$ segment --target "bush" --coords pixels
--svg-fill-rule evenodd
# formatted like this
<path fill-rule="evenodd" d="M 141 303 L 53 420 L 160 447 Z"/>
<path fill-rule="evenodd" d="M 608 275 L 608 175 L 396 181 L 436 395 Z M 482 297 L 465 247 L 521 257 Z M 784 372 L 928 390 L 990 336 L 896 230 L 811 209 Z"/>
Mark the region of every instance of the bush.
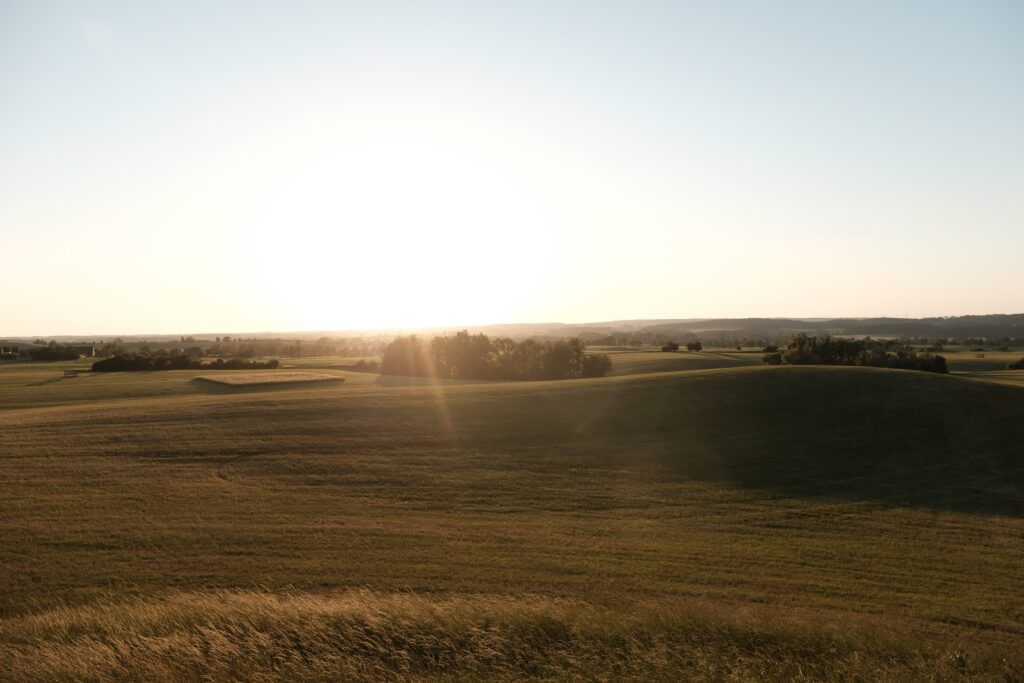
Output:
<path fill-rule="evenodd" d="M 1021 359 L 1008 365 L 1008 369 L 1013 370 L 1024 370 L 1024 358 Z"/>
<path fill-rule="evenodd" d="M 686 347 L 688 351 L 695 352 L 702 351 L 703 347 L 702 343 L 699 340 L 697 341 L 687 343 Z"/>
<path fill-rule="evenodd" d="M 661 348 L 661 352 L 677 352 L 681 346 L 677 342 L 669 341 Z"/>
<path fill-rule="evenodd" d="M 782 354 L 778 352 L 773 353 L 766 353 L 762 358 L 762 363 L 770 365 L 778 365 L 782 364 Z"/>
<path fill-rule="evenodd" d="M 779 347 L 776 345 L 766 345 L 763 349 L 764 352 L 769 354 L 773 353 L 777 353 L 779 351 Z"/>

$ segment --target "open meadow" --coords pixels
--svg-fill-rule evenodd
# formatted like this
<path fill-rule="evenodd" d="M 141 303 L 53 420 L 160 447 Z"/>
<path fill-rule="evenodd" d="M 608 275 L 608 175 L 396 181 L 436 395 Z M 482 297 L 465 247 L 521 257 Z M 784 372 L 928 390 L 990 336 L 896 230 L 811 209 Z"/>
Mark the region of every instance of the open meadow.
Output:
<path fill-rule="evenodd" d="M 305 361 L 265 375 L 316 371 L 346 382 L 209 391 L 188 371 L 62 375 L 65 363 L 0 365 L 0 671 L 11 681 L 132 680 L 546 679 L 725 680 L 1020 680 L 1024 666 L 1024 387 L 1013 384 L 1024 372 L 993 372 L 995 380 L 865 368 L 743 366 L 657 372 L 658 355 L 614 356 L 615 377 L 555 382 L 381 382 L 376 374 L 325 368 L 331 361 Z M 661 354 L 665 363 L 716 361 L 682 354 Z"/>

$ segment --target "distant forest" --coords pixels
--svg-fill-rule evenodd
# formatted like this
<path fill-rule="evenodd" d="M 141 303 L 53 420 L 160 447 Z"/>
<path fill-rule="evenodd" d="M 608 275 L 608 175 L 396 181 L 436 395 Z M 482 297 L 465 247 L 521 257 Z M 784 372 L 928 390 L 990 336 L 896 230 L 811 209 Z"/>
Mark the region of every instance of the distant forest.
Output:
<path fill-rule="evenodd" d="M 948 373 L 946 360 L 943 356 L 928 352 L 919 352 L 898 342 L 809 337 L 805 334 L 798 334 L 793 336 L 787 348 L 781 352 L 769 352 L 763 358 L 764 363 L 777 365 L 784 363 L 796 365 L 808 364 L 831 365 L 854 365 L 900 369 L 907 369 L 943 373 Z"/>
<path fill-rule="evenodd" d="M 570 340 L 593 347 L 624 348 L 695 348 L 701 344 L 708 347 L 752 349 L 785 347 L 795 334 L 818 339 L 854 339 L 869 342 L 875 363 L 879 357 L 877 341 L 899 360 L 898 346 L 903 347 L 906 359 L 913 355 L 912 347 L 941 353 L 944 347 L 963 346 L 977 351 L 992 350 L 1006 351 L 1024 347 L 1024 314 L 912 319 L 885 318 L 813 320 L 761 318 L 689 320 L 632 320 L 579 324 L 531 324 L 499 325 L 470 329 L 466 333 L 487 337 L 491 346 L 487 371 L 491 376 L 539 379 L 550 376 L 579 376 L 599 372 L 594 359 L 584 370 L 582 355 L 557 346 Z M 76 338 L 0 340 L 0 361 L 54 361 L 78 359 L 80 355 L 102 357 L 152 357 L 154 365 L 181 365 L 183 355 L 196 362 L 211 359 L 288 359 L 331 355 L 363 360 L 368 370 L 373 358 L 379 358 L 395 337 L 382 332 L 332 336 L 296 332 L 292 337 L 219 335 L 130 337 L 101 337 L 87 342 Z M 437 330 L 422 332 L 428 346 L 430 337 L 453 338 L 452 331 Z M 577 360 L 565 363 L 553 359 L 560 353 Z M 468 372 L 456 362 L 451 373 L 462 374 Z M 505 347 L 527 344 L 514 353 Z M 550 354 L 549 360 L 536 360 Z M 442 361 L 440 371 L 447 371 Z"/>
<path fill-rule="evenodd" d="M 77 360 L 81 354 L 81 350 L 77 346 L 59 344 L 53 341 L 36 346 L 25 348 L 15 345 L 10 346 L 0 345 L 0 360 L 8 360 L 29 359 L 33 361 L 54 361 Z"/>
<path fill-rule="evenodd" d="M 279 367 L 279 362 L 276 358 L 263 362 L 235 358 L 227 360 L 219 359 L 209 362 L 202 362 L 182 353 L 178 355 L 145 356 L 137 355 L 117 355 L 93 363 L 91 370 L 97 372 L 150 371 L 182 370 L 187 369 L 216 370 L 232 370 L 275 369 Z"/>
<path fill-rule="evenodd" d="M 662 345 L 669 340 L 688 342 L 700 338 L 706 344 L 729 347 L 742 346 L 746 347 L 785 343 L 792 335 L 801 333 L 818 337 L 871 337 L 900 340 L 906 344 L 924 345 L 945 344 L 975 346 L 1024 346 L 1024 314 L 911 319 L 892 318 L 809 320 L 772 318 L 717 319 L 666 321 L 646 321 L 642 324 L 624 322 L 563 326 L 562 334 L 575 334 L 589 344 L 608 346 Z"/>
<path fill-rule="evenodd" d="M 466 379 L 543 380 L 606 376 L 611 369 L 611 360 L 606 354 L 587 354 L 583 343 L 578 339 L 543 341 L 529 339 L 518 342 L 509 338 L 492 339 L 482 334 L 472 335 L 464 330 L 455 335 L 435 337 L 428 343 L 415 336 L 398 337 L 385 348 L 380 366 L 381 374 Z"/>

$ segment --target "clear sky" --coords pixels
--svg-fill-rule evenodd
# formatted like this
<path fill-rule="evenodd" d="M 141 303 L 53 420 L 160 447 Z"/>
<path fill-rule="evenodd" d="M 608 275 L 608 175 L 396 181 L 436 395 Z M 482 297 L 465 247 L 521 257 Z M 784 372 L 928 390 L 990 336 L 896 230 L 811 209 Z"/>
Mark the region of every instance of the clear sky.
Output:
<path fill-rule="evenodd" d="M 1024 311 L 1024 4 L 1018 0 L 955 2 L 558 2 L 68 2 L 0 1 L 0 335 L 290 330 L 665 317 L 945 315 Z"/>

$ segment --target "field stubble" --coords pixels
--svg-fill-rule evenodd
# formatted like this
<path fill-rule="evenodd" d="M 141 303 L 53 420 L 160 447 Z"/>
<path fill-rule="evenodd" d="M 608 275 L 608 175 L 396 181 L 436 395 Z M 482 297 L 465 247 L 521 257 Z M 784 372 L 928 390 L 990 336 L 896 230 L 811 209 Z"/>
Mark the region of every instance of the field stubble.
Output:
<path fill-rule="evenodd" d="M 0 662 L 12 680 L 82 680 L 75 667 L 99 680 L 257 680 L 555 678 L 573 677 L 701 680 L 942 679 L 1014 680 L 1022 675 L 1024 620 L 1022 457 L 1024 394 L 1019 388 L 900 371 L 808 368 L 742 368 L 555 383 L 384 386 L 373 382 L 239 394 L 123 395 L 125 385 L 140 391 L 146 378 L 110 382 L 110 397 L 72 395 L 67 404 L 0 410 Z"/>

